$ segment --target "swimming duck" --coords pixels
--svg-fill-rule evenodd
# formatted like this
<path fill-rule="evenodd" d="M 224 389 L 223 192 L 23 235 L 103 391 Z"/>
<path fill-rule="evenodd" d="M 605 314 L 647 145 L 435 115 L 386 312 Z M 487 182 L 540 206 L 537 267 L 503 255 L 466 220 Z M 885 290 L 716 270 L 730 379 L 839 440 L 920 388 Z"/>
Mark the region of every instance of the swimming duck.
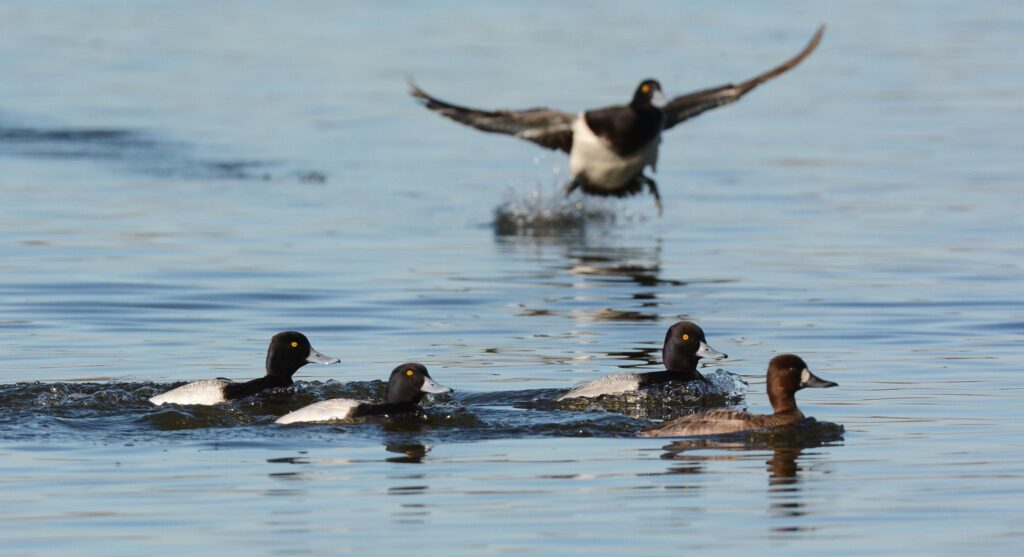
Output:
<path fill-rule="evenodd" d="M 686 416 L 669 421 L 639 433 L 643 437 L 668 437 L 724 434 L 782 426 L 793 425 L 805 419 L 803 413 L 798 409 L 795 398 L 795 392 L 805 387 L 820 388 L 836 387 L 837 383 L 821 379 L 810 372 L 807 365 L 799 356 L 789 354 L 774 357 L 768 365 L 766 388 L 774 413 L 769 415 L 756 414 L 728 409 L 717 409 Z"/>
<path fill-rule="evenodd" d="M 648 78 L 638 85 L 629 104 L 585 111 L 575 115 L 546 108 L 487 111 L 452 104 L 431 96 L 410 81 L 410 92 L 428 108 L 456 121 L 484 131 L 512 135 L 538 144 L 544 147 L 569 153 L 572 178 L 566 185 L 566 195 L 577 189 L 591 195 L 623 197 L 639 193 L 645 187 L 653 194 L 660 215 L 662 206 L 656 182 L 643 174 L 645 166 L 655 170 L 661 133 L 708 110 L 734 102 L 759 85 L 787 71 L 802 62 L 819 45 L 824 29 L 822 25 L 801 52 L 777 67 L 738 84 L 729 84 L 696 91 L 667 100 L 658 81 Z"/>
<path fill-rule="evenodd" d="M 704 331 L 694 323 L 687 321 L 680 321 L 668 328 L 663 346 L 663 363 L 667 371 L 641 373 L 629 372 L 610 375 L 581 384 L 555 400 L 559 401 L 576 398 L 591 398 L 607 394 L 614 394 L 632 391 L 667 382 L 677 382 L 702 381 L 706 379 L 695 369 L 700 358 L 724 359 L 728 356 L 712 348 L 707 344 Z"/>
<path fill-rule="evenodd" d="M 359 417 L 402 414 L 418 410 L 420 400 L 428 393 L 449 393 L 453 389 L 441 385 L 432 380 L 426 367 L 418 363 L 406 363 L 398 366 L 392 371 L 389 379 L 384 403 L 372 403 L 365 401 L 350 399 L 330 399 L 314 403 L 284 415 L 277 419 L 275 423 L 284 424 L 307 422 L 321 422 L 350 419 Z"/>
<path fill-rule="evenodd" d="M 326 356 L 313 349 L 307 337 L 300 332 L 288 331 L 275 334 L 270 341 L 266 361 L 266 376 L 241 383 L 222 378 L 192 382 L 149 399 L 153 404 L 160 405 L 169 403 L 187 405 L 209 405 L 250 396 L 266 389 L 291 385 L 293 374 L 306 363 L 333 364 L 340 363 L 339 359 Z"/>

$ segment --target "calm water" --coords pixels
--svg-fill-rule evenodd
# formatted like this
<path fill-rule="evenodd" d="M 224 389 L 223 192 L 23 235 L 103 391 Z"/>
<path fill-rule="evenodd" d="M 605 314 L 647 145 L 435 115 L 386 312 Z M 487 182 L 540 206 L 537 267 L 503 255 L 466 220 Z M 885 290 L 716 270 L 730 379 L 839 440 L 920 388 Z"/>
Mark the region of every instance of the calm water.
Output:
<path fill-rule="evenodd" d="M 1009 554 L 1024 548 L 1024 425 L 1020 410 L 1024 384 L 1024 157 L 1024 12 L 1011 3 L 910 2 L 805 4 L 703 2 L 593 5 L 518 2 L 503 6 L 309 2 L 129 3 L 101 1 L 0 3 L 0 379 L 0 533 L 5 555 L 174 555 L 199 553 L 324 555 L 659 554 Z M 829 24 L 824 43 L 803 65 L 734 105 L 702 116 L 666 134 L 658 176 L 666 213 L 658 219 L 651 198 L 587 203 L 588 220 L 567 212 L 555 193 L 568 172 L 566 157 L 506 137 L 485 135 L 430 115 L 406 96 L 405 75 L 442 97 L 484 107 L 552 106 L 570 111 L 625 101 L 640 78 L 657 76 L 669 95 L 751 76 L 796 53 L 821 21 Z M 656 419 L 726 402 L 764 412 L 763 371 L 771 355 L 795 351 L 840 388 L 800 393 L 801 408 L 820 421 L 799 431 L 685 446 L 631 436 Z M 570 409 L 545 402 L 576 382 L 625 369 L 657 369 L 664 328 L 682 317 L 698 321 L 729 360 L 706 368 L 722 389 L 703 398 L 682 391 Z M 343 358 L 342 366 L 302 368 L 296 388 L 215 409 L 155 409 L 144 399 L 181 381 L 220 376 L 245 379 L 260 375 L 268 337 L 285 328 L 305 331 L 320 351 Z M 269 424 L 276 415 L 319 396 L 374 396 L 393 365 L 422 360 L 438 381 L 458 389 L 419 416 L 398 422 L 282 428 Z M 494 223 L 515 210 L 543 225 L 518 234 Z"/>

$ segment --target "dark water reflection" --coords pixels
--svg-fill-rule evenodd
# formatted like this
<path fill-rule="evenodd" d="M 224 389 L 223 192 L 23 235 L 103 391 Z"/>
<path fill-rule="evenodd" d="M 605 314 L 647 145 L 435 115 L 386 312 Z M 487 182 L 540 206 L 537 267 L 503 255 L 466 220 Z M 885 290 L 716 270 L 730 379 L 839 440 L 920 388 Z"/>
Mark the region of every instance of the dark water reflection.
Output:
<path fill-rule="evenodd" d="M 418 443 L 390 443 L 384 446 L 388 452 L 404 455 L 399 457 L 392 457 L 385 459 L 389 462 L 404 463 L 411 463 L 416 464 L 421 463 L 423 459 L 432 447 Z"/>
<path fill-rule="evenodd" d="M 816 448 L 843 445 L 844 428 L 839 425 L 809 419 L 796 426 L 764 432 L 679 440 L 664 447 L 665 452 L 660 458 L 677 462 L 665 473 L 686 475 L 705 473 L 717 463 L 738 460 L 755 460 L 761 458 L 768 452 L 768 457 L 764 462 L 767 475 L 767 488 L 770 517 L 781 521 L 786 525 L 771 527 L 775 533 L 797 533 L 814 529 L 799 525 L 799 519 L 809 512 L 803 499 L 804 483 L 802 476 L 810 472 L 819 475 L 823 472 L 817 468 L 824 464 L 817 453 L 808 451 Z"/>
<path fill-rule="evenodd" d="M 524 305 L 518 315 L 547 317 L 560 316 L 580 320 L 611 321 L 658 321 L 662 319 L 658 304 L 659 287 L 685 287 L 687 281 L 663 277 L 661 238 L 650 239 L 645 245 L 622 245 L 620 240 L 597 226 L 571 235 L 531 236 L 495 235 L 495 241 L 499 254 L 517 259 L 532 259 L 540 271 L 531 278 L 538 281 L 539 286 L 553 291 L 534 307 Z M 599 297 L 604 289 L 615 290 L 613 298 L 619 302 L 620 307 L 579 308 L 573 302 L 581 296 Z"/>
<path fill-rule="evenodd" d="M 0 157 L 27 157 L 63 160 L 84 160 L 108 164 L 128 171 L 168 178 L 196 180 L 264 180 L 283 179 L 317 183 L 326 182 L 326 175 L 321 171 L 281 168 L 281 164 L 270 161 L 248 160 L 205 160 L 196 154 L 197 148 L 184 142 L 163 138 L 153 132 L 125 129 L 49 128 L 13 125 L 0 118 Z"/>

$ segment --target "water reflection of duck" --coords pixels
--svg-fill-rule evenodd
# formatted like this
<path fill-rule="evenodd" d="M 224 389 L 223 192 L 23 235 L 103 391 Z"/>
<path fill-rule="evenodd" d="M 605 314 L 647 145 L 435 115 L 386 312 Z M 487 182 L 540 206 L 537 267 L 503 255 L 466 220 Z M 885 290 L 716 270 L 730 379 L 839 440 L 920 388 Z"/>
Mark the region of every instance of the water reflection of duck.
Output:
<path fill-rule="evenodd" d="M 579 189 L 590 195 L 623 197 L 639 193 L 646 187 L 654 196 L 660 213 L 661 201 L 655 181 L 642 173 L 645 167 L 655 168 L 662 131 L 714 108 L 735 102 L 759 85 L 795 67 L 817 47 L 824 30 L 822 25 L 802 51 L 779 66 L 736 85 L 729 84 L 684 94 L 669 101 L 664 97 L 659 83 L 652 79 L 643 80 L 637 87 L 629 104 L 581 112 L 577 115 L 544 108 L 488 111 L 459 106 L 434 98 L 410 82 L 411 94 L 424 102 L 426 107 L 456 121 L 484 131 L 512 135 L 551 149 L 569 153 L 573 178 L 566 186 L 566 193 Z"/>
<path fill-rule="evenodd" d="M 732 461 L 742 458 L 733 454 L 699 455 L 691 451 L 711 449 L 730 452 L 739 451 L 748 452 L 768 449 L 772 451 L 771 457 L 765 461 L 770 485 L 782 485 L 794 482 L 799 469 L 796 462 L 803 450 L 801 447 L 779 446 L 745 440 L 723 440 L 712 438 L 702 438 L 690 440 L 678 441 L 665 447 L 666 453 L 662 454 L 662 459 L 686 462 L 686 466 L 675 466 L 669 470 L 669 474 L 681 474 L 700 473 L 705 471 L 702 463 L 717 461 Z"/>
<path fill-rule="evenodd" d="M 565 314 L 576 321 L 657 321 L 660 317 L 658 313 L 660 287 L 685 287 L 689 282 L 662 276 L 662 242 L 659 237 L 648 243 L 622 245 L 602 235 L 576 237 L 544 238 L 516 236 L 496 236 L 498 246 L 503 254 L 520 258 L 527 249 L 529 256 L 537 260 L 541 268 L 532 275 L 523 275 L 518 268 L 513 280 L 542 280 L 545 286 L 562 287 L 573 290 L 548 290 L 535 302 L 524 301 L 521 315 L 534 316 Z M 574 289 L 607 290 L 611 295 L 600 297 L 615 301 L 618 307 L 581 307 L 575 300 L 579 295 Z M 557 304 L 564 301 L 569 306 L 562 310 Z M 560 254 L 555 251 L 559 247 L 563 250 Z M 716 282 L 727 279 L 710 279 Z M 551 255 L 562 255 L 561 259 Z"/>
<path fill-rule="evenodd" d="M 288 331 L 274 335 L 269 344 L 266 361 L 266 376 L 243 383 L 222 379 L 203 380 L 186 384 L 149 399 L 151 403 L 158 405 L 169 403 L 187 405 L 209 405 L 250 396 L 270 388 L 288 386 L 292 384 L 292 377 L 297 370 L 308 363 L 330 364 L 339 363 L 339 359 L 326 356 L 313 349 L 307 337 L 300 332 Z"/>
<path fill-rule="evenodd" d="M 668 474 L 694 474 L 707 472 L 706 464 L 710 462 L 760 459 L 765 451 L 771 451 L 764 465 L 768 475 L 768 490 L 772 515 L 777 518 L 796 518 L 806 514 L 805 504 L 800 498 L 800 475 L 809 468 L 800 461 L 810 454 L 813 459 L 816 453 L 806 453 L 810 449 L 838 443 L 843 440 L 843 427 L 838 425 L 809 419 L 793 427 L 763 431 L 746 432 L 722 437 L 696 437 L 676 441 L 664 447 L 665 453 L 660 458 L 678 463 L 667 470 Z M 777 527 L 772 530 L 783 532 L 801 531 L 803 527 L 787 525 Z M 717 452 L 707 455 L 708 450 Z"/>
<path fill-rule="evenodd" d="M 322 422 L 370 416 L 379 416 L 403 414 L 419 410 L 419 403 L 427 393 L 450 393 L 452 389 L 436 383 L 430 376 L 426 367 L 418 363 L 406 363 L 398 366 L 391 371 L 384 403 L 374 403 L 352 399 L 330 399 L 314 403 L 284 415 L 277 419 L 275 423 L 282 424 L 309 422 Z"/>
<path fill-rule="evenodd" d="M 683 321 L 675 324 L 668 329 L 663 346 L 663 361 L 666 371 L 641 373 L 631 372 L 610 375 L 581 384 L 557 399 L 558 401 L 576 398 L 591 398 L 603 395 L 628 392 L 669 382 L 678 382 L 703 381 L 704 377 L 695 369 L 700 358 L 711 358 L 716 359 L 727 358 L 726 354 L 713 349 L 707 344 L 704 331 L 693 322 Z"/>
<path fill-rule="evenodd" d="M 785 354 L 773 358 L 768 366 L 766 388 L 774 413 L 769 415 L 751 413 L 727 409 L 716 409 L 675 419 L 639 433 L 641 437 L 664 437 L 725 434 L 797 424 L 806 418 L 798 408 L 795 399 L 795 392 L 805 387 L 824 388 L 838 386 L 834 382 L 823 380 L 811 373 L 802 359 L 795 355 Z"/>
<path fill-rule="evenodd" d="M 389 457 L 385 459 L 387 462 L 404 463 L 421 463 L 422 460 L 432 448 L 430 445 L 425 445 L 421 443 L 392 442 L 385 445 L 385 450 L 389 452 L 398 454 L 403 456 Z"/>

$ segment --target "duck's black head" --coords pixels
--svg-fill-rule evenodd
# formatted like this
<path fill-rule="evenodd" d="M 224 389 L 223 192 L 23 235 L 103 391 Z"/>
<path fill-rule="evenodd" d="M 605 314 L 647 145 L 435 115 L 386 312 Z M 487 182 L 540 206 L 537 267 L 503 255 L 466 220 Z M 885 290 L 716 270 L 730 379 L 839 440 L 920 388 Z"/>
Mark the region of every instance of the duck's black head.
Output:
<path fill-rule="evenodd" d="M 667 104 L 667 100 L 662 92 L 659 82 L 653 79 L 647 79 L 639 84 L 631 101 L 630 106 L 636 110 L 661 109 Z"/>
<path fill-rule="evenodd" d="M 766 387 L 770 402 L 776 412 L 790 410 L 796 408 L 794 393 L 804 387 L 818 388 L 836 387 L 837 383 L 821 379 L 810 372 L 806 363 L 798 356 L 791 354 L 784 354 L 774 357 L 769 363 L 766 380 Z"/>
<path fill-rule="evenodd" d="M 441 385 L 433 381 L 424 365 L 417 363 L 405 363 L 394 368 L 389 379 L 386 397 L 386 402 L 391 404 L 418 403 L 426 393 L 449 393 L 453 389 Z"/>
<path fill-rule="evenodd" d="M 704 331 L 694 323 L 689 321 L 681 321 L 668 328 L 663 347 L 663 362 L 667 370 L 671 371 L 690 372 L 695 371 L 697 363 L 701 358 L 724 359 L 727 355 L 711 348 L 706 341 Z"/>
<path fill-rule="evenodd" d="M 341 361 L 322 354 L 313 349 L 307 337 L 301 333 L 293 331 L 285 331 L 272 336 L 268 350 L 266 362 L 266 369 L 267 375 L 277 378 L 290 378 L 296 371 L 307 363 L 333 364 Z"/>

